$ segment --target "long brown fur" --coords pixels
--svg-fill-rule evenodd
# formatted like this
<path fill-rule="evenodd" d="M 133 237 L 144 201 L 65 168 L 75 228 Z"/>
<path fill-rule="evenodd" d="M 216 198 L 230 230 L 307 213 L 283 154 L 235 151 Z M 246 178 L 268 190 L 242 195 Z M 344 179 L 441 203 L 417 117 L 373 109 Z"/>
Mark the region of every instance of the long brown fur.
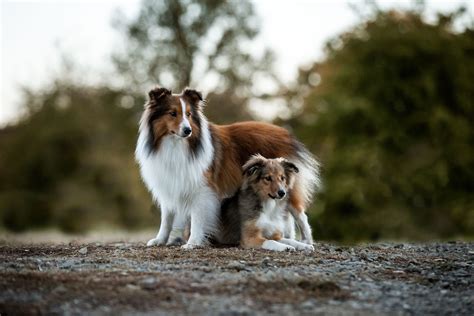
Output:
<path fill-rule="evenodd" d="M 219 194 L 221 198 L 230 196 L 238 190 L 242 181 L 241 167 L 250 157 L 256 153 L 268 158 L 289 157 L 295 154 L 295 150 L 290 133 L 286 129 L 273 125 L 260 122 L 241 122 L 229 125 L 220 125 L 212 124 L 211 127 L 213 134 L 218 140 L 213 143 L 218 142 L 216 155 L 208 180 Z M 291 202 L 293 207 L 302 212 L 305 207 L 305 200 L 298 194 L 292 195 Z"/>

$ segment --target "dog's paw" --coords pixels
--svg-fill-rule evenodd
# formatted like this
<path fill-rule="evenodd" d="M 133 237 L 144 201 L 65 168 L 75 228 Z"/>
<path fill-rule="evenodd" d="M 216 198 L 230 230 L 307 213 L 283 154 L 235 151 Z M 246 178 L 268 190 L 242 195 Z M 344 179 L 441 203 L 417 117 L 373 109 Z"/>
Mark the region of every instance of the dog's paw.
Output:
<path fill-rule="evenodd" d="M 311 240 L 304 239 L 300 241 L 305 244 L 313 246 L 311 245 L 313 245 L 313 241 Z"/>
<path fill-rule="evenodd" d="M 315 249 L 313 245 L 307 244 L 305 245 L 300 245 L 302 246 L 298 247 L 298 250 L 301 250 L 309 252 L 313 252 Z"/>
<path fill-rule="evenodd" d="M 186 243 L 187 244 L 182 245 L 181 248 L 184 249 L 188 250 L 195 249 L 204 248 L 204 245 L 202 245 Z"/>
<path fill-rule="evenodd" d="M 288 251 L 293 252 L 291 251 L 296 251 L 296 248 L 292 246 L 286 245 L 284 246 L 286 246 L 284 250 L 281 251 Z"/>
<path fill-rule="evenodd" d="M 166 245 L 169 246 L 180 246 L 184 244 L 185 244 L 185 243 L 184 239 L 180 237 L 176 237 L 169 241 L 168 242 Z"/>
<path fill-rule="evenodd" d="M 267 240 L 262 244 L 262 248 L 267 250 L 278 251 L 295 251 L 296 249 L 295 247 L 285 244 L 272 240 Z"/>
<path fill-rule="evenodd" d="M 162 239 L 156 238 L 152 238 L 154 239 L 150 239 L 147 243 L 147 245 L 148 247 L 158 245 L 156 246 L 161 246 L 166 244 L 166 241 Z"/>

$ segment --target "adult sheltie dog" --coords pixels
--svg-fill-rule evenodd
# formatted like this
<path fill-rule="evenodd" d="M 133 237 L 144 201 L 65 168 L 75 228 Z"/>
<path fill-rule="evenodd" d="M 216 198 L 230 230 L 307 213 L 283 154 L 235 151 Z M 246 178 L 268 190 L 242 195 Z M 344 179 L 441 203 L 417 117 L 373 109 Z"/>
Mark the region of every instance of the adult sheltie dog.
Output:
<path fill-rule="evenodd" d="M 269 124 L 257 122 L 244 122 L 227 125 L 216 125 L 208 122 L 203 113 L 203 99 L 200 93 L 191 89 L 185 89 L 179 94 L 173 94 L 166 88 L 157 87 L 149 92 L 149 98 L 140 122 L 139 135 L 136 150 L 136 156 L 143 180 L 161 209 L 161 224 L 157 236 L 149 241 L 147 245 L 166 245 L 175 220 L 183 223 L 183 218 L 189 218 L 191 227 L 189 238 L 183 248 L 190 248 L 205 245 L 209 237 L 215 235 L 219 228 L 219 212 L 222 199 L 235 195 L 242 182 L 242 166 L 253 154 L 260 154 L 268 158 L 284 157 L 294 162 L 300 171 L 296 177 L 294 186 L 289 197 L 289 210 L 294 217 L 299 228 L 304 242 L 312 243 L 311 231 L 305 211 L 319 182 L 318 164 L 306 148 L 283 128 Z"/>

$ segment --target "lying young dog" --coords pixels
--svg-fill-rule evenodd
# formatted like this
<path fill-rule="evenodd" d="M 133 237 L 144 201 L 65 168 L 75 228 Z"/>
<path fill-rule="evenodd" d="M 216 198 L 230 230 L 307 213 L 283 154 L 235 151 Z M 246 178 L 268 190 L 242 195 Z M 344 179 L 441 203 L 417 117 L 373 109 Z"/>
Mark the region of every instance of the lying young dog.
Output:
<path fill-rule="evenodd" d="M 283 158 L 267 159 L 260 155 L 253 155 L 243 167 L 243 182 L 239 191 L 231 198 L 224 201 L 221 208 L 221 223 L 222 227 L 217 238 L 219 243 L 228 244 L 240 244 L 244 248 L 260 248 L 277 251 L 292 250 L 315 250 L 312 245 L 296 241 L 295 238 L 293 218 L 288 211 L 289 203 L 288 197 L 295 183 L 295 174 L 299 172 L 295 164 Z"/>

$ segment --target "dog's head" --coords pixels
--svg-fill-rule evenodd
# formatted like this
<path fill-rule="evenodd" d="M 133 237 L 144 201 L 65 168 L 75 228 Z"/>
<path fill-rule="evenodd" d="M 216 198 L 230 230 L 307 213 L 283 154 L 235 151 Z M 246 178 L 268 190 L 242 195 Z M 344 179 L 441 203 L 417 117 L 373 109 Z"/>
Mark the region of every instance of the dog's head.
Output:
<path fill-rule="evenodd" d="M 145 105 L 145 110 L 142 123 L 147 125 L 155 143 L 161 138 L 167 135 L 173 135 L 180 139 L 190 138 L 194 134 L 198 133 L 200 128 L 201 118 L 200 113 L 203 99 L 200 92 L 188 88 L 182 91 L 181 94 L 173 94 L 167 88 L 157 87 L 149 91 L 149 100 Z"/>
<path fill-rule="evenodd" d="M 293 186 L 295 179 L 295 174 L 299 172 L 299 171 L 296 165 L 284 158 L 268 159 L 260 155 L 254 155 L 243 165 L 244 186 L 249 187 L 256 193 L 257 193 L 262 201 L 269 198 L 274 199 L 282 199 L 286 197 Z"/>

